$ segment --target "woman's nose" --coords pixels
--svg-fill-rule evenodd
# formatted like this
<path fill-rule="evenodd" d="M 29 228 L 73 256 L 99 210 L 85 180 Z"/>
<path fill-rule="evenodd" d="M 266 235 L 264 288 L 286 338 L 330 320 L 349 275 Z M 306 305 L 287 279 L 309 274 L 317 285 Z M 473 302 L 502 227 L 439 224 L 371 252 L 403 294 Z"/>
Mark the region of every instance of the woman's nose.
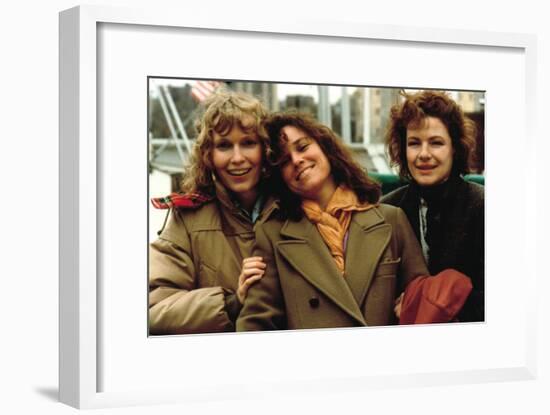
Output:
<path fill-rule="evenodd" d="M 304 162 L 303 161 L 302 155 L 296 152 L 291 152 L 290 156 L 291 160 L 291 162 L 295 165 L 299 165 Z"/>
<path fill-rule="evenodd" d="M 431 152 L 430 154 L 428 146 L 427 144 L 423 144 L 421 147 L 419 155 L 420 160 L 421 159 L 429 159 L 431 156 Z"/>
<path fill-rule="evenodd" d="M 238 163 L 244 161 L 244 157 L 239 147 L 240 146 L 235 146 L 233 149 L 231 160 L 234 163 Z"/>

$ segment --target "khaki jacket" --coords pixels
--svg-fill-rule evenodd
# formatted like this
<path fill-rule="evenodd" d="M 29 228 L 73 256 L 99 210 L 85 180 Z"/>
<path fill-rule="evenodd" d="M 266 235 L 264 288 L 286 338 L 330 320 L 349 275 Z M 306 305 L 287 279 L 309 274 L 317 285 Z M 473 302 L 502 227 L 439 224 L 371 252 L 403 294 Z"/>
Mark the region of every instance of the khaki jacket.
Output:
<path fill-rule="evenodd" d="M 150 334 L 178 334 L 235 331 L 235 324 L 226 310 L 226 299 L 233 295 L 233 301 L 238 301 L 235 297 L 243 258 L 251 256 L 254 242 L 254 231 L 252 222 L 245 214 L 233 205 L 225 191 L 217 189 L 217 199 L 206 203 L 197 209 L 172 209 L 168 223 L 157 240 L 150 244 L 149 279 L 149 326 Z"/>
<path fill-rule="evenodd" d="M 419 244 L 402 210 L 388 205 L 381 205 L 366 211 L 354 213 L 350 225 L 346 249 L 344 278 L 338 270 L 330 253 L 316 227 L 305 217 L 299 221 L 279 220 L 272 215 L 256 228 L 256 254 L 263 257 L 267 265 L 263 278 L 251 286 L 237 322 L 237 331 L 259 330 L 325 328 L 397 324 L 393 309 L 395 299 L 412 279 L 420 275 L 429 275 Z"/>

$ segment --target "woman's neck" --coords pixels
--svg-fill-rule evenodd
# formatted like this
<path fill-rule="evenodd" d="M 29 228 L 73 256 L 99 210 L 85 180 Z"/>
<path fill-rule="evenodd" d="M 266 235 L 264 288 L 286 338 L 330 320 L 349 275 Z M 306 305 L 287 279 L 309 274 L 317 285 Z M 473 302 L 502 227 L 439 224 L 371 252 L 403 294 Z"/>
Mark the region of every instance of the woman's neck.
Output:
<path fill-rule="evenodd" d="M 259 195 L 258 189 L 254 189 L 249 191 L 236 194 L 233 195 L 238 201 L 242 208 L 243 208 L 250 213 L 253 209 Z"/>
<path fill-rule="evenodd" d="M 430 186 L 419 186 L 417 183 L 416 186 L 418 187 L 420 196 L 428 202 L 428 204 L 435 202 L 439 202 L 447 197 L 449 193 L 453 189 L 455 184 L 459 178 L 458 176 L 451 176 L 444 181 L 440 183 Z"/>
<path fill-rule="evenodd" d="M 332 177 L 333 176 L 329 176 L 324 183 L 315 200 L 318 203 L 322 210 L 326 210 L 329 203 L 337 188 L 337 186 Z"/>

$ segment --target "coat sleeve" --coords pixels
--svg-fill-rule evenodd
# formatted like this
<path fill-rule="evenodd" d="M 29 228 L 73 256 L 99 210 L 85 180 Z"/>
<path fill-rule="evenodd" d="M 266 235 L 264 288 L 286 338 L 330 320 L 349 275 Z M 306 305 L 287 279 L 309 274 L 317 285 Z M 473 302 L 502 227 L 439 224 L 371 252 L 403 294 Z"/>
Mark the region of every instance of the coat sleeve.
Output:
<path fill-rule="evenodd" d="M 197 270 L 194 265 L 192 248 L 190 238 L 181 216 L 172 212 L 169 224 L 158 239 L 150 244 L 149 257 L 149 326 L 150 334 L 183 334 L 234 331 L 234 325 L 226 311 L 226 296 L 233 295 L 221 287 L 211 287 L 197 288 Z"/>
<path fill-rule="evenodd" d="M 415 278 L 422 275 L 430 275 L 418 241 L 410 224 L 405 214 L 401 208 L 396 208 L 395 234 L 401 258 L 399 277 L 399 292 L 402 292 L 411 281 Z"/>
<path fill-rule="evenodd" d="M 254 252 L 253 256 L 260 256 L 266 264 L 266 269 L 262 278 L 250 286 L 245 300 L 236 323 L 237 331 L 277 330 L 286 328 L 286 319 L 284 299 L 280 283 L 272 245 L 267 236 L 261 223 L 256 226 L 256 239 Z"/>

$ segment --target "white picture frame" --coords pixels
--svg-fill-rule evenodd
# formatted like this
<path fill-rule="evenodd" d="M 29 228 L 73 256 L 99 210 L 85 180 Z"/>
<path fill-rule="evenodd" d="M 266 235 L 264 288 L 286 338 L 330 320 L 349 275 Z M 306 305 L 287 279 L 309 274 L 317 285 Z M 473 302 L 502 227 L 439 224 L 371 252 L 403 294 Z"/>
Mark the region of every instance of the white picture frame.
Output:
<path fill-rule="evenodd" d="M 367 333 L 390 347 L 407 335 L 452 337 L 453 331 L 470 336 L 513 336 L 519 343 L 502 345 L 504 351 L 491 359 L 464 369 L 448 367 L 442 370 L 420 363 L 396 369 L 364 371 L 370 363 L 354 372 L 348 365 L 324 361 L 326 376 L 318 374 L 307 362 L 291 361 L 292 370 L 278 372 L 275 367 L 281 365 L 276 356 L 268 357 L 274 362 L 268 376 L 254 375 L 250 368 L 243 370 L 243 376 L 234 378 L 211 377 L 212 388 L 217 392 L 214 398 L 201 387 L 207 379 L 200 371 L 200 366 L 191 366 L 185 376 L 195 380 L 184 385 L 170 381 L 155 389 L 137 386 L 124 389 L 108 386 L 100 373 L 117 359 L 105 357 L 105 348 L 122 346 L 118 337 L 110 344 L 99 327 L 107 321 L 105 314 L 110 305 L 103 303 L 103 295 L 112 296 L 100 277 L 106 239 L 98 237 L 108 221 L 116 226 L 117 221 L 105 217 L 106 198 L 103 175 L 110 166 L 110 144 L 98 139 L 104 118 L 99 97 L 109 80 L 100 77 L 104 63 L 100 48 L 108 48 L 111 37 L 102 35 L 102 26 L 115 25 L 123 30 L 160 30 L 169 37 L 172 30 L 197 30 L 202 40 L 218 33 L 234 33 L 244 42 L 261 38 L 263 42 L 273 42 L 279 36 L 295 44 L 304 39 L 314 39 L 318 44 L 350 41 L 355 47 L 365 41 L 375 42 L 385 55 L 393 47 L 438 48 L 438 52 L 458 53 L 473 51 L 478 55 L 497 53 L 497 58 L 509 59 L 519 66 L 511 77 L 522 84 L 509 87 L 517 117 L 514 131 L 524 137 L 520 150 L 528 160 L 535 160 L 534 112 L 536 87 L 536 39 L 533 35 L 452 30 L 316 20 L 306 16 L 280 22 L 242 17 L 228 20 L 221 16 L 195 14 L 189 9 L 184 15 L 159 9 L 143 10 L 123 9 L 93 6 L 80 6 L 60 13 L 60 356 L 59 389 L 61 401 L 77 408 L 89 408 L 174 402 L 188 402 L 279 394 L 311 394 L 407 385 L 428 385 L 532 379 L 536 376 L 535 330 L 536 304 L 534 297 L 537 271 L 534 263 L 526 261 L 527 253 L 536 251 L 535 238 L 530 238 L 529 229 L 535 229 L 534 204 L 520 202 L 519 208 L 523 218 L 513 235 L 523 240 L 516 266 L 490 271 L 488 280 L 489 304 L 486 323 L 479 325 L 443 325 L 439 327 L 414 327 L 381 329 Z M 253 348 L 268 351 L 269 345 L 290 343 L 297 352 L 314 344 L 326 343 L 327 331 L 196 336 L 163 340 L 154 347 L 187 347 L 197 351 L 223 340 L 224 348 L 239 347 L 244 341 Z M 517 291 L 518 313 L 511 318 L 500 312 L 497 293 L 512 289 L 506 276 L 519 268 L 522 272 L 522 288 Z M 498 216 L 496 206 L 502 191 L 497 174 L 502 167 L 497 160 L 488 159 L 487 189 L 488 197 L 487 211 Z M 344 329 L 334 335 L 339 344 L 354 344 L 368 334 Z M 146 332 L 129 323 L 128 339 L 138 332 L 142 342 L 147 343 Z M 534 198 L 536 194 L 534 182 L 526 181 L 521 189 L 525 195 Z M 488 89 L 488 121 L 498 113 L 491 108 L 491 98 L 500 92 Z M 251 79 L 253 70 L 236 69 L 236 75 L 242 71 L 241 79 Z M 534 176 L 534 162 L 518 178 Z M 487 137 L 490 143 L 496 124 L 488 123 Z M 361 353 L 362 347 L 356 347 L 346 352 L 353 358 Z M 282 82 L 289 76 L 281 63 Z M 155 370 L 146 361 L 142 370 Z M 490 277 L 498 272 L 502 281 Z M 125 34 L 115 39 L 124 42 Z M 140 364 L 132 368 L 139 372 Z M 232 368 L 225 373 L 236 373 Z"/>

